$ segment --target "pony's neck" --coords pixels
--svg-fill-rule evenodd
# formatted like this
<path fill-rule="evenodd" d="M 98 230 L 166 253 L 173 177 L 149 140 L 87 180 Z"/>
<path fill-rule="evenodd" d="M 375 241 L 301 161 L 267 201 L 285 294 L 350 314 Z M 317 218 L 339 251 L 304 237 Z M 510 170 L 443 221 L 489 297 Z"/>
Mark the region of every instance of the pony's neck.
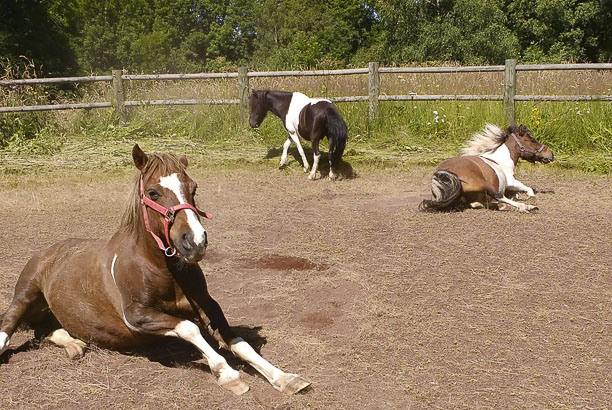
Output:
<path fill-rule="evenodd" d="M 520 156 L 520 149 L 514 140 L 509 134 L 504 144 L 507 148 L 514 165 L 516 165 Z"/>
<path fill-rule="evenodd" d="M 266 102 L 268 110 L 283 120 L 288 110 L 292 97 L 292 93 L 280 91 L 269 91 L 266 95 Z"/>

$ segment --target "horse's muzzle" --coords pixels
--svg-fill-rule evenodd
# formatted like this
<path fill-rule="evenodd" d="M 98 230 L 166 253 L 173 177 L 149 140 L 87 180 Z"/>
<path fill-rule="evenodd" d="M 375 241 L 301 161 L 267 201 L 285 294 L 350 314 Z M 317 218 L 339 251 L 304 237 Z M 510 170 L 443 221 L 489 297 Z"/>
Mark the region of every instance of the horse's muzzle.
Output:
<path fill-rule="evenodd" d="M 196 243 L 194 239 L 193 233 L 189 231 L 182 234 L 179 241 L 175 245 L 180 255 L 184 257 L 186 261 L 191 263 L 195 263 L 203 259 L 205 255 L 206 249 L 208 244 L 206 231 L 204 234 L 203 239 L 200 243 Z"/>
<path fill-rule="evenodd" d="M 550 150 L 548 150 L 548 152 L 541 156 L 541 157 L 540 161 L 545 164 L 546 164 L 550 163 L 554 161 L 554 155 L 552 151 Z"/>

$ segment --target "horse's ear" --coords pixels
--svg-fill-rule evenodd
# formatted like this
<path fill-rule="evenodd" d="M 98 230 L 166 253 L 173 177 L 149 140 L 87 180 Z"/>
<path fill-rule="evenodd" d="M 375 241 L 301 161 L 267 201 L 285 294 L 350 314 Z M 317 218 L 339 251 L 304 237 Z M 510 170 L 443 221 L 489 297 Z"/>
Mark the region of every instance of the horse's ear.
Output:
<path fill-rule="evenodd" d="M 188 165 L 188 161 L 186 155 L 182 155 L 179 159 L 179 161 L 186 169 Z"/>
<path fill-rule="evenodd" d="M 132 157 L 135 165 L 140 171 L 144 168 L 148 161 L 148 157 L 147 156 L 141 149 L 138 145 L 139 144 L 135 144 L 132 151 Z"/>
<path fill-rule="evenodd" d="M 251 94 L 255 99 L 256 97 L 257 99 L 258 95 L 255 89 L 253 89 L 255 88 L 251 86 L 250 92 L 251 90 Z"/>
<path fill-rule="evenodd" d="M 522 124 L 519 127 L 519 135 L 523 135 L 528 132 L 528 130 L 526 126 Z"/>

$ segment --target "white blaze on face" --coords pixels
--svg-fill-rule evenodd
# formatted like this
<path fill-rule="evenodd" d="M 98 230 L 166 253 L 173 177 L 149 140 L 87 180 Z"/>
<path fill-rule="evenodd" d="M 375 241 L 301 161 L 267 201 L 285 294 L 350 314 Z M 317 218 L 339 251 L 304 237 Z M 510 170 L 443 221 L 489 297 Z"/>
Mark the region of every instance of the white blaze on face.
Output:
<path fill-rule="evenodd" d="M 180 204 L 185 204 L 187 203 L 182 193 L 182 185 L 176 173 L 174 173 L 168 176 L 160 178 L 159 184 L 163 187 L 173 192 Z M 202 243 L 204 239 L 205 231 L 203 227 L 198 219 L 196 214 L 191 209 L 185 209 L 182 211 L 186 212 L 188 224 L 193 234 L 195 244 L 198 245 Z"/>

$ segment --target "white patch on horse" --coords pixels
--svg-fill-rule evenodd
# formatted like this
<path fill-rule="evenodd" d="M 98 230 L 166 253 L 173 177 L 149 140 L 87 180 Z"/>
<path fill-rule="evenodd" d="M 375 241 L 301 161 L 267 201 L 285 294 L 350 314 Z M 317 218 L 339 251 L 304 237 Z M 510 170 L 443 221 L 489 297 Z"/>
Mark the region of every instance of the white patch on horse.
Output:
<path fill-rule="evenodd" d="M 9 347 L 10 339 L 10 338 L 6 332 L 0 332 L 0 355 Z"/>
<path fill-rule="evenodd" d="M 187 203 L 182 193 L 182 185 L 176 173 L 174 173 L 168 176 L 160 178 L 159 184 L 163 187 L 173 192 L 181 205 Z M 195 213 L 189 209 L 185 209 L 184 212 L 186 212 L 189 227 L 190 227 L 193 234 L 195 244 L 199 245 L 204 241 L 205 231 Z"/>
<path fill-rule="evenodd" d="M 217 376 L 219 385 L 228 389 L 236 394 L 240 395 L 248 390 L 248 385 L 241 381 L 239 372 L 230 367 L 223 356 L 216 352 L 205 340 L 202 336 L 199 327 L 194 323 L 188 320 L 183 320 L 176 325 L 174 329 L 166 332 L 165 336 L 171 336 L 180 338 L 194 345 L 204 355 L 207 360 L 212 373 Z"/>
<path fill-rule="evenodd" d="M 284 121 L 286 129 L 290 134 L 294 133 L 299 136 L 299 117 L 300 113 L 305 106 L 309 104 L 315 104 L 322 101 L 328 102 L 332 103 L 329 99 L 311 98 L 303 94 L 295 91 L 292 95 L 291 101 Z"/>
<path fill-rule="evenodd" d="M 315 179 L 318 166 L 321 155 L 320 154 L 318 155 L 315 154 L 313 160 L 313 164 L 311 172 L 308 178 L 311 180 Z"/>
<path fill-rule="evenodd" d="M 137 332 L 141 331 L 136 327 L 131 324 L 127 319 L 123 305 L 123 301 L 121 300 L 121 296 L 120 294 L 120 299 L 121 311 L 123 320 L 127 327 L 133 331 Z M 115 270 L 114 272 L 115 265 L 118 255 L 119 254 L 115 254 L 111 265 L 111 275 L 116 286 L 118 290 L 119 288 L 115 278 Z"/>
<path fill-rule="evenodd" d="M 506 182 L 504 189 L 511 189 L 516 187 L 519 190 L 523 191 L 522 187 L 528 188 L 519 181 L 516 180 L 514 176 L 515 164 L 513 161 L 508 148 L 505 144 L 503 144 L 492 152 L 481 154 L 480 157 L 488 158 L 496 162 L 502 168 Z M 499 192 L 503 194 L 503 191 Z"/>
<path fill-rule="evenodd" d="M 238 337 L 230 341 L 230 350 L 238 357 L 244 360 L 252 366 L 270 382 L 273 387 L 282 392 L 289 394 L 293 394 L 307 387 L 311 384 L 296 374 L 287 373 L 274 366 L 262 357 L 246 342 L 242 338 Z"/>
<path fill-rule="evenodd" d="M 118 256 L 116 253 L 113 258 L 113 260 L 111 266 L 111 273 L 113 280 L 115 284 L 116 287 L 117 285 L 117 284 L 114 271 L 115 262 L 116 262 Z"/>

